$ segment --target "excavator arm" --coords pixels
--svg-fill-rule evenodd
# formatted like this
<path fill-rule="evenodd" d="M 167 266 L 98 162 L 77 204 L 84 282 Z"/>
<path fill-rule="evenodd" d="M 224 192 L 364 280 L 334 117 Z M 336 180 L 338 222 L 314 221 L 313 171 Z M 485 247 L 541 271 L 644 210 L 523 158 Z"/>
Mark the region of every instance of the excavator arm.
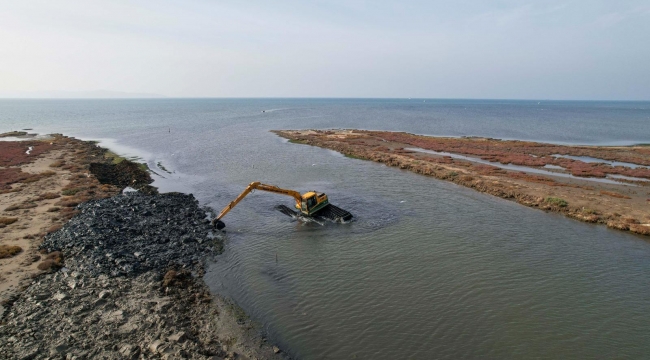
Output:
<path fill-rule="evenodd" d="M 276 186 L 264 184 L 260 182 L 251 182 L 246 188 L 237 198 L 228 204 L 212 222 L 218 228 L 223 228 L 223 223 L 219 220 L 222 218 L 242 200 L 250 193 L 254 190 L 259 190 L 285 195 L 292 196 L 295 200 L 299 208 L 302 202 L 302 197 L 300 193 L 293 190 L 283 189 Z"/>

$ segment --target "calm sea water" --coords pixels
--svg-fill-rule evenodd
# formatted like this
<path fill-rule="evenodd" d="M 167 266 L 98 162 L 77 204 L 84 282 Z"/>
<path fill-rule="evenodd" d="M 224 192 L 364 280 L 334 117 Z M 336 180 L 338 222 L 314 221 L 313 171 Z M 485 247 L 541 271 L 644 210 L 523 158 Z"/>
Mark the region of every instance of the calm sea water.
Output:
<path fill-rule="evenodd" d="M 30 128 L 42 133 L 55 131 L 88 139 L 104 139 L 104 144 L 123 154 L 141 157 L 158 174 L 157 183 L 163 190 L 191 191 L 204 203 L 219 211 L 250 182 L 257 180 L 301 191 L 316 189 L 327 193 L 332 202 L 356 214 L 356 221 L 342 225 L 297 222 L 273 209 L 276 204 L 291 204 L 290 198 L 258 192 L 249 196 L 224 219 L 227 224 L 227 250 L 210 265 L 206 279 L 212 290 L 236 300 L 274 341 L 298 358 L 312 359 L 443 358 L 649 358 L 650 349 L 650 242 L 644 238 L 566 219 L 450 184 L 374 163 L 346 158 L 332 151 L 288 143 L 267 130 L 288 128 L 356 128 L 394 130 L 441 136 L 478 136 L 585 144 L 617 144 L 650 143 L 650 102 L 573 102 L 441 100 L 320 100 L 264 99 L 190 100 L 0 100 L 0 131 Z"/>

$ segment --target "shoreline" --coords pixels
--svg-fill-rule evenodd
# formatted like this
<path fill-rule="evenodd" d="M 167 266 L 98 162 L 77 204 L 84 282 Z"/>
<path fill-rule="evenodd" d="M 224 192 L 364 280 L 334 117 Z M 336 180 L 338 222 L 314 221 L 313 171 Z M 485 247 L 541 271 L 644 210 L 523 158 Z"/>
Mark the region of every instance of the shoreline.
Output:
<path fill-rule="evenodd" d="M 379 162 L 386 165 L 447 181 L 527 206 L 560 213 L 568 217 L 585 222 L 604 224 L 610 228 L 627 231 L 641 235 L 650 235 L 650 148 L 646 146 L 572 146 L 476 137 L 463 138 L 433 137 L 397 132 L 345 129 L 330 130 L 272 130 L 277 135 L 287 139 L 292 143 L 321 147 L 338 152 L 348 157 Z M 627 166 L 617 166 L 622 162 Z"/>
<path fill-rule="evenodd" d="M 0 218 L 7 219 L 0 230 L 0 246 L 21 247 L 18 251 L 0 260 L 0 291 L 4 309 L 0 323 L 0 350 L 9 358 L 105 358 L 114 359 L 148 357 L 172 358 L 285 359 L 286 355 L 265 339 L 256 326 L 233 302 L 210 292 L 203 279 L 204 260 L 221 253 L 223 245 L 222 234 L 213 233 L 206 215 L 209 209 L 201 207 L 193 196 L 176 193 L 159 194 L 147 170 L 140 165 L 119 157 L 95 143 L 57 135 L 46 138 L 0 142 Z M 127 186 L 139 190 L 122 194 Z"/>

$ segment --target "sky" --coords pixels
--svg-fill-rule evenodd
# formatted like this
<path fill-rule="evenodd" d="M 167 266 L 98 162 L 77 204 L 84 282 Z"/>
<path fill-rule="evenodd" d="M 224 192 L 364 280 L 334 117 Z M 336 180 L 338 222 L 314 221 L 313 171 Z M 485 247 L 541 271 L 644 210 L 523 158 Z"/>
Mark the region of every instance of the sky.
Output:
<path fill-rule="evenodd" d="M 161 0 L 151 1 L 43 0 L 0 1 L 0 98 L 118 93 L 139 96 L 158 94 L 169 97 L 308 97 L 447 98 L 602 100 L 650 100 L 650 0 L 517 1 L 438 0 L 420 1 L 299 1 Z"/>

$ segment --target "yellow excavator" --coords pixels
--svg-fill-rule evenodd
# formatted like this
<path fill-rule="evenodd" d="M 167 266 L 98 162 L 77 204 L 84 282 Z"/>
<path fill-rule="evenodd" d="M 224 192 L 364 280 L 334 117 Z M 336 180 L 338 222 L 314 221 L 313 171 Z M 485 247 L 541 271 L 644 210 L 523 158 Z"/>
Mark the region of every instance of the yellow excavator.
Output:
<path fill-rule="evenodd" d="M 336 222 L 345 222 L 352 219 L 352 214 L 329 203 L 327 195 L 323 193 L 319 193 L 315 191 L 311 191 L 301 194 L 294 190 L 283 189 L 273 185 L 269 185 L 258 182 L 251 182 L 239 196 L 225 207 L 216 218 L 212 220 L 212 225 L 221 231 L 226 225 L 220 220 L 250 193 L 256 190 L 260 190 L 290 196 L 294 198 L 295 202 L 295 208 L 299 211 L 295 211 L 286 206 L 282 205 L 277 206 L 276 208 L 287 215 L 295 217 L 299 216 L 314 217 L 321 217 Z"/>

